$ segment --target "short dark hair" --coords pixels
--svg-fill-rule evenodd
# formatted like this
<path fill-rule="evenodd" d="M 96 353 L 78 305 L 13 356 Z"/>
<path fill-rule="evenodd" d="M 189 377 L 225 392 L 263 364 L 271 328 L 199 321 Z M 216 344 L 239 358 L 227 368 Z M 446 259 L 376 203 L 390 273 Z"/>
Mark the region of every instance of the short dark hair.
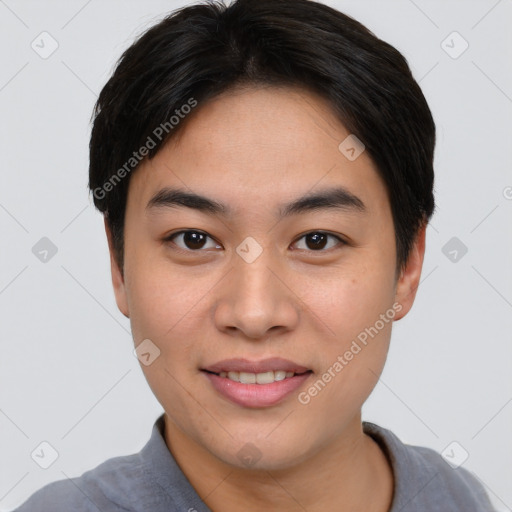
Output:
<path fill-rule="evenodd" d="M 316 93 L 328 101 L 342 124 L 364 144 L 386 185 L 394 223 L 397 253 L 397 270 L 404 267 L 419 228 L 429 220 L 434 210 L 433 181 L 433 163 L 435 140 L 435 126 L 429 107 L 402 54 L 354 19 L 328 6 L 309 0 L 236 0 L 230 5 L 215 1 L 188 6 L 173 12 L 141 35 L 121 56 L 111 77 L 102 90 L 94 109 L 90 149 L 89 187 L 94 197 L 94 204 L 105 216 L 112 233 L 116 260 L 123 269 L 125 209 L 130 176 L 142 155 L 132 153 L 145 146 L 147 158 L 153 158 L 168 139 L 186 123 L 174 120 L 184 107 L 200 104 L 238 85 L 298 86 Z"/>

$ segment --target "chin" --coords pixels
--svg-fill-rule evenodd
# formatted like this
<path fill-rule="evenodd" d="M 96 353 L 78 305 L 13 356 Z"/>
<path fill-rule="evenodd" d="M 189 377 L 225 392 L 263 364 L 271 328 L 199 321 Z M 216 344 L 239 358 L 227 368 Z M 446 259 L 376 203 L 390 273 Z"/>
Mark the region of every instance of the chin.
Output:
<path fill-rule="evenodd" d="M 308 458 L 312 447 L 305 445 L 303 436 L 296 440 L 288 436 L 280 436 L 270 441 L 264 437 L 258 439 L 258 436 L 245 436 L 236 440 L 230 440 L 229 445 L 225 447 L 225 450 L 219 451 L 219 444 L 209 448 L 211 452 L 224 463 L 242 470 L 263 471 L 274 471 L 285 470 L 298 465 Z M 235 445 L 236 449 L 232 449 Z"/>

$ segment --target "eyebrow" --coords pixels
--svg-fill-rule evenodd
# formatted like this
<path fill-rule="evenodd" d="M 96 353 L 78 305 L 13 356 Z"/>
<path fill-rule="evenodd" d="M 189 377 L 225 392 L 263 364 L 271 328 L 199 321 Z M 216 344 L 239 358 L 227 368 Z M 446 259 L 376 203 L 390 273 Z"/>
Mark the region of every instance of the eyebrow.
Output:
<path fill-rule="evenodd" d="M 335 209 L 346 211 L 366 212 L 366 207 L 361 199 L 342 186 L 327 188 L 314 193 L 309 193 L 291 202 L 280 205 L 277 211 L 277 216 L 279 219 L 312 211 Z M 146 210 L 157 210 L 161 208 L 167 208 L 186 207 L 210 215 L 230 217 L 234 214 L 230 207 L 215 200 L 180 188 L 162 188 L 151 198 L 146 206 Z"/>

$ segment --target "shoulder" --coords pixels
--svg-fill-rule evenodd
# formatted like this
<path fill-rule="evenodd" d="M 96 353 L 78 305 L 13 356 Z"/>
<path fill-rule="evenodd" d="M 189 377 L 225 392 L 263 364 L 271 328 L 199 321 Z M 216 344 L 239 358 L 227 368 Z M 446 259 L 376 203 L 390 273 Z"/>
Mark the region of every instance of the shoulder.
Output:
<path fill-rule="evenodd" d="M 178 466 L 166 445 L 164 437 L 164 413 L 154 423 L 150 439 L 139 453 L 111 458 L 78 477 L 63 479 L 49 484 L 37 491 L 14 512 L 137 512 L 149 510 L 153 512 L 173 512 L 194 509 L 200 512 L 204 512 L 208 510 Z"/>
<path fill-rule="evenodd" d="M 438 452 L 429 448 L 405 444 L 394 434 L 390 431 L 371 423 L 363 422 L 364 431 L 378 443 L 386 454 L 393 469 L 395 480 L 395 495 L 391 512 L 398 510 L 422 511 L 422 512 L 443 510 L 443 512 L 495 512 L 482 484 L 471 472 L 462 467 L 452 467 Z"/>
<path fill-rule="evenodd" d="M 429 483 L 423 492 L 425 496 L 424 500 L 430 502 L 435 506 L 443 508 L 443 510 L 473 512 L 493 512 L 494 510 L 483 486 L 477 478 L 469 471 L 461 466 L 453 467 L 437 452 L 429 448 L 417 446 L 404 445 L 409 453 L 410 461 L 417 467 L 416 474 L 420 475 L 421 468 L 424 468 L 424 474 L 429 476 Z M 447 509 L 447 503 L 451 507 Z"/>
<path fill-rule="evenodd" d="M 111 458 L 78 477 L 59 480 L 46 485 L 34 493 L 19 507 L 12 512 L 67 512 L 71 510 L 75 512 L 93 512 L 104 511 L 115 512 L 136 510 L 138 498 L 135 494 L 134 481 L 140 482 L 144 475 L 143 468 L 138 454 Z"/>

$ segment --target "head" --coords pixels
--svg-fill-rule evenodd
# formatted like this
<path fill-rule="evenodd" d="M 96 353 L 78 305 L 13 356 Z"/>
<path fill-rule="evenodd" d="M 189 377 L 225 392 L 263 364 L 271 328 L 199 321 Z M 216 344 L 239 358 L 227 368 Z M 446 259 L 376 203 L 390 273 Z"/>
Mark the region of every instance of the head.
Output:
<path fill-rule="evenodd" d="M 390 340 L 392 322 L 406 315 L 412 305 L 421 272 L 426 225 L 433 211 L 433 161 L 435 129 L 429 108 L 402 55 L 348 16 L 310 0 L 238 0 L 228 6 L 218 3 L 191 6 L 175 12 L 143 34 L 123 55 L 97 102 L 90 146 L 90 186 L 96 207 L 104 214 L 117 304 L 130 321 L 136 346 L 147 339 L 161 352 L 151 364 L 141 366 L 152 389 L 175 428 L 213 456 L 229 464 L 244 465 L 237 453 L 249 441 L 263 454 L 257 464 L 264 468 L 288 467 L 326 447 L 359 420 L 360 410 L 382 371 Z M 300 385 L 275 403 L 241 402 L 225 396 L 217 387 L 223 359 L 245 359 L 259 373 L 256 363 L 270 358 L 287 359 L 302 374 Z"/>

